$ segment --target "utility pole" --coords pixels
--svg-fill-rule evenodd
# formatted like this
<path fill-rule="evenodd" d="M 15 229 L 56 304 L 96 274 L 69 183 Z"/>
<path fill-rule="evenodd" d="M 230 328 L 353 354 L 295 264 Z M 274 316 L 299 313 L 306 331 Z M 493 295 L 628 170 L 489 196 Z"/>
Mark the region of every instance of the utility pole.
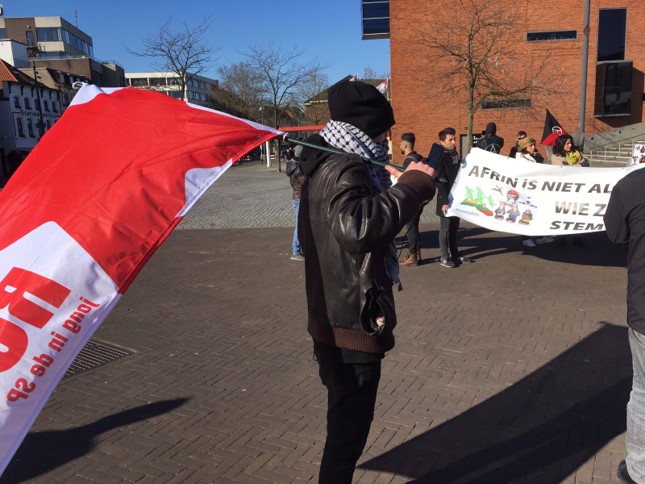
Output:
<path fill-rule="evenodd" d="M 582 69 L 581 80 L 580 109 L 578 130 L 581 136 L 584 136 L 586 109 L 587 74 L 588 66 L 589 29 L 590 19 L 590 0 L 585 0 L 584 20 L 583 29 Z"/>

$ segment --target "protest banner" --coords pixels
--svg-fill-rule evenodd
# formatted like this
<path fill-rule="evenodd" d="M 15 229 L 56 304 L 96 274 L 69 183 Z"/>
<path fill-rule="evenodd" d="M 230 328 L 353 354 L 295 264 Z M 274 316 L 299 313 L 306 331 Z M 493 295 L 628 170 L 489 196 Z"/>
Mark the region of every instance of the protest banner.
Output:
<path fill-rule="evenodd" d="M 600 168 L 539 164 L 498 155 L 474 148 L 463 162 L 450 194 L 449 216 L 457 216 L 466 221 L 491 230 L 531 236 L 549 236 L 604 231 L 603 218 L 613 186 L 623 177 L 633 170 L 645 166 L 641 165 L 619 168 Z"/>

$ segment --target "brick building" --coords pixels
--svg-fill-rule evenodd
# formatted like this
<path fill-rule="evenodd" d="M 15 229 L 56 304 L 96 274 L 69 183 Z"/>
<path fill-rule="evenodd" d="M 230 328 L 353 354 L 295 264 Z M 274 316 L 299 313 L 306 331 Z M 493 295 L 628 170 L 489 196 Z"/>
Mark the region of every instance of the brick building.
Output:
<path fill-rule="evenodd" d="M 511 14 L 514 21 L 504 33 L 505 42 L 504 55 L 491 56 L 490 61 L 509 79 L 518 79 L 535 69 L 534 87 L 547 87 L 498 98 L 491 95 L 474 115 L 474 134 L 481 132 L 490 120 L 498 124 L 498 133 L 507 140 L 502 154 L 508 153 L 520 128 L 540 141 L 544 125 L 545 110 L 549 109 L 568 132 L 576 132 L 579 126 L 584 44 L 584 1 L 545 1 L 540 2 L 491 0 L 486 3 L 488 9 L 498 8 Z M 397 140 L 403 132 L 414 131 L 417 135 L 419 153 L 426 154 L 441 128 L 453 125 L 464 144 L 468 119 L 467 92 L 447 92 L 446 75 L 458 62 L 455 58 L 438 60 L 429 46 L 432 32 L 446 30 L 455 19 L 459 19 L 463 28 L 451 31 L 450 42 L 465 43 L 468 18 L 459 13 L 458 1 L 414 0 L 364 1 L 364 5 L 375 2 L 382 13 L 384 3 L 389 7 L 389 31 L 391 54 L 391 98 L 397 122 L 393 130 L 393 139 Z M 586 135 L 643 121 L 643 109 L 645 56 L 645 4 L 640 0 L 600 0 L 591 2 L 588 43 L 588 61 L 584 129 Z"/>

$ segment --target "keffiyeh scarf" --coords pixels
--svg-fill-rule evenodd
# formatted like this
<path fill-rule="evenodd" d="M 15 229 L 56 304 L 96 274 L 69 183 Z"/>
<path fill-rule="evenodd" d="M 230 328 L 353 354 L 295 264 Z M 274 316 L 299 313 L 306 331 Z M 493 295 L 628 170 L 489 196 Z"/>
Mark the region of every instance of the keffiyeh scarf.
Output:
<path fill-rule="evenodd" d="M 376 142 L 366 134 L 354 126 L 348 123 L 330 120 L 320 134 L 324 140 L 332 146 L 341 150 L 386 163 L 389 162 L 387 141 L 380 143 Z M 365 161 L 373 187 L 378 194 L 391 187 L 390 175 L 384 168 Z M 386 251 L 384 256 L 385 268 L 394 285 L 398 282 L 400 291 L 399 268 L 394 240 Z"/>

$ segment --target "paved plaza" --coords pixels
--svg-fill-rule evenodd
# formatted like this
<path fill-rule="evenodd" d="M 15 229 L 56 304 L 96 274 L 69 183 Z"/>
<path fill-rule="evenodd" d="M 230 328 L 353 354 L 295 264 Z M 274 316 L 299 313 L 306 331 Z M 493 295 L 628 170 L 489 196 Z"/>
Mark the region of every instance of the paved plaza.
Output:
<path fill-rule="evenodd" d="M 315 483 L 325 436 L 326 393 L 319 381 L 305 324 L 304 265 L 289 259 L 294 216 L 288 177 L 255 161 L 231 168 L 199 202 L 141 273 L 91 341 L 124 350 L 125 356 L 64 378 L 36 422 L 0 482 L 73 483 Z M 615 483 L 615 467 L 624 456 L 625 407 L 630 387 L 631 366 L 625 321 L 626 249 L 609 243 L 604 233 L 585 235 L 586 248 L 544 246 L 523 250 L 521 236 L 492 232 L 467 224 L 460 232 L 463 250 L 475 262 L 452 270 L 438 265 L 437 223 L 432 202 L 421 221 L 423 265 L 400 269 L 404 290 L 395 296 L 399 315 L 396 347 L 385 358 L 374 423 L 355 477 L 355 483 L 558 483 Z"/>

